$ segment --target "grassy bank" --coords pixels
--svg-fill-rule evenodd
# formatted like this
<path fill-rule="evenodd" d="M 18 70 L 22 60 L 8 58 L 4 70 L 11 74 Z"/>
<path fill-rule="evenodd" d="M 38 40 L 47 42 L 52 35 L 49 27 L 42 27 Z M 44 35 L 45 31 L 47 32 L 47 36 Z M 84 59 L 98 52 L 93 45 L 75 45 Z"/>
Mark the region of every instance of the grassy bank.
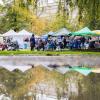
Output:
<path fill-rule="evenodd" d="M 65 55 L 70 54 L 75 55 L 76 54 L 81 55 L 79 54 L 85 55 L 83 54 L 88 55 L 86 54 L 91 55 L 100 55 L 100 52 L 96 52 L 95 50 L 95 52 L 91 51 L 68 51 L 70 50 L 66 51 L 68 50 L 64 51 L 36 51 L 24 50 L 20 50 L 18 51 L 0 51 L 0 55 L 25 55 L 23 54 L 30 55 L 44 55 L 48 56 L 59 55 L 57 56 L 61 55 Z"/>

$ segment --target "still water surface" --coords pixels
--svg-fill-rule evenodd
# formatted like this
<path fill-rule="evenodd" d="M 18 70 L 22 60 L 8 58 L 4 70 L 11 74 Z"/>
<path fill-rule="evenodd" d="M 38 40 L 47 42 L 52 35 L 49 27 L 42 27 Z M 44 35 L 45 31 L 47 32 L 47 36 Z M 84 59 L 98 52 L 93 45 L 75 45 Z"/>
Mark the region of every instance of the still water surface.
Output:
<path fill-rule="evenodd" d="M 81 66 L 83 65 L 87 67 L 99 67 L 100 63 L 100 58 L 96 56 L 72 56 L 68 55 L 70 56 L 54 57 L 43 57 L 37 56 L 39 57 L 27 56 L 4 56 L 0 57 L 0 67 L 1 65 L 0 72 L 0 100 L 100 100 L 100 74 L 98 73 L 92 73 L 92 72 L 88 75 L 86 76 L 76 71 L 65 71 L 67 68 L 61 66 L 67 65 L 68 67 L 69 65 L 73 67 L 77 66 Z M 47 66 L 51 64 L 53 65 L 55 64 L 60 66 L 57 68 L 52 68 Z"/>

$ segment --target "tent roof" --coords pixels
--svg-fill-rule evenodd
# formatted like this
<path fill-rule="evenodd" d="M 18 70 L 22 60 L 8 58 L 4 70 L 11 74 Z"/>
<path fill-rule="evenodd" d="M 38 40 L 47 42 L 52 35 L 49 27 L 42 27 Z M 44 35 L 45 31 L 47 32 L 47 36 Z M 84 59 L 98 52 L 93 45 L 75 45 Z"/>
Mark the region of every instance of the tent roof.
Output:
<path fill-rule="evenodd" d="M 48 37 L 48 35 L 54 35 L 54 33 L 55 32 L 51 31 L 47 33 L 46 32 L 43 36 L 42 34 L 42 37 Z"/>
<path fill-rule="evenodd" d="M 75 36 L 79 35 L 83 36 L 88 35 L 95 35 L 95 33 L 91 31 L 88 27 L 86 27 L 78 31 L 70 33 L 73 35 L 77 35 Z"/>
<path fill-rule="evenodd" d="M 19 31 L 17 35 L 22 36 L 32 36 L 32 33 L 29 32 L 23 29 L 22 31 L 21 29 L 20 33 Z"/>
<path fill-rule="evenodd" d="M 40 36 L 36 35 L 35 34 L 35 38 L 40 38 Z"/>
<path fill-rule="evenodd" d="M 68 35 L 69 35 L 70 31 L 65 28 L 63 28 L 59 30 L 55 33 L 55 36 Z"/>
<path fill-rule="evenodd" d="M 95 31 L 91 31 L 97 34 L 98 35 L 100 35 L 100 30 L 93 30 Z"/>
<path fill-rule="evenodd" d="M 15 36 L 17 33 L 13 30 L 9 30 L 9 31 L 3 34 L 2 36 Z"/>
<path fill-rule="evenodd" d="M 55 32 L 51 31 L 46 34 L 50 35 L 53 35 L 54 33 Z"/>

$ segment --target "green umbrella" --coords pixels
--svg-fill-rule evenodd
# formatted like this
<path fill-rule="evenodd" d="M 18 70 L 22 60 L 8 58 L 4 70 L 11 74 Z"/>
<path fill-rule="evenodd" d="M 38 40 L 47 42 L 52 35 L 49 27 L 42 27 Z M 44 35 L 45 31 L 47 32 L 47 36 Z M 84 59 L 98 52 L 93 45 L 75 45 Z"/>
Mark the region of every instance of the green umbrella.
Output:
<path fill-rule="evenodd" d="M 93 32 L 87 27 L 84 28 L 79 31 L 74 32 L 70 33 L 74 36 L 93 36 L 97 35 Z"/>

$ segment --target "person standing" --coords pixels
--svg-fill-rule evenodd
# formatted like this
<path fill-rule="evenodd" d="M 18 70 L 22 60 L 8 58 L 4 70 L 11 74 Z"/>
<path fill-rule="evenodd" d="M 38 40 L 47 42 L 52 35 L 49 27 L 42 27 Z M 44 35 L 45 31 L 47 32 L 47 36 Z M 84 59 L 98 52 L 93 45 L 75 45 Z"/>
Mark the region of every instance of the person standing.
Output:
<path fill-rule="evenodd" d="M 64 50 L 66 48 L 67 44 L 66 37 L 64 37 L 63 40 Z"/>
<path fill-rule="evenodd" d="M 30 39 L 30 43 L 31 51 L 34 50 L 35 46 L 35 39 L 34 34 L 33 34 Z"/>

